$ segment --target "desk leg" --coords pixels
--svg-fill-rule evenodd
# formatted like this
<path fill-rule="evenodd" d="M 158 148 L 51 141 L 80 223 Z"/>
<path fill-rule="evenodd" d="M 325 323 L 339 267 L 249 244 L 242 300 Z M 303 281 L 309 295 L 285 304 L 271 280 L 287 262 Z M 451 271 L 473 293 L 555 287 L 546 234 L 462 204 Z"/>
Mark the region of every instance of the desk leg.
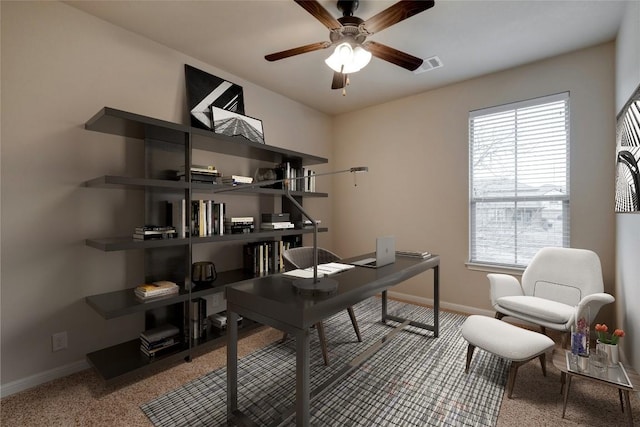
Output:
<path fill-rule="evenodd" d="M 438 338 L 439 334 L 439 266 L 435 266 L 433 269 L 434 273 L 434 332 L 434 337 Z"/>
<path fill-rule="evenodd" d="M 310 337 L 309 328 L 296 333 L 296 426 L 309 426 L 310 418 L 310 370 L 309 366 L 310 360 Z"/>
<path fill-rule="evenodd" d="M 238 409 L 237 402 L 237 379 L 238 375 L 237 366 L 238 327 L 237 322 L 238 316 L 236 312 L 232 311 L 228 311 L 227 314 L 228 318 L 227 337 L 227 417 L 228 421 L 232 420 L 234 412 Z"/>
<path fill-rule="evenodd" d="M 382 294 L 382 299 L 381 304 L 382 308 L 381 323 L 386 324 L 387 316 L 387 291 L 383 290 L 381 294 Z"/>
<path fill-rule="evenodd" d="M 627 420 L 628 426 L 633 427 L 634 423 L 633 419 L 633 415 L 630 403 L 629 391 L 627 390 L 621 391 L 624 395 L 626 410 Z"/>
<path fill-rule="evenodd" d="M 565 416 L 566 408 L 571 382 L 572 376 L 567 374 L 566 387 L 564 391 L 563 404 L 562 418 L 566 417 Z"/>

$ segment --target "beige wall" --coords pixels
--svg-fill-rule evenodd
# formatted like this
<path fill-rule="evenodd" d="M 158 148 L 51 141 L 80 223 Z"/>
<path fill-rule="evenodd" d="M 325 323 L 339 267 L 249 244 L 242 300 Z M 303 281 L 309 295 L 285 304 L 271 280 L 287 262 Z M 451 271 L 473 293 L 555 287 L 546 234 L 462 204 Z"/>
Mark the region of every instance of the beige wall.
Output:
<path fill-rule="evenodd" d="M 616 272 L 617 318 L 616 327 L 622 327 L 628 335 L 621 342 L 622 349 L 628 361 L 636 370 L 640 372 L 640 313 L 637 308 L 640 300 L 640 256 L 640 213 L 616 214 Z M 615 112 L 619 113 L 631 95 L 640 86 L 640 1 L 629 2 L 618 34 L 616 46 L 616 107 Z"/>
<path fill-rule="evenodd" d="M 185 62 L 243 86 L 247 114 L 262 119 L 267 143 L 331 158 L 331 118 L 281 96 L 136 35 L 120 29 L 59 2 L 2 2 L 2 7 L 1 83 L 2 87 L 1 172 L 2 176 L 1 377 L 3 392 L 17 382 L 36 383 L 84 366 L 85 353 L 128 339 L 135 339 L 143 326 L 143 317 L 136 315 L 105 321 L 84 302 L 85 296 L 134 286 L 142 281 L 142 254 L 136 251 L 106 253 L 85 246 L 84 239 L 129 234 L 134 226 L 142 222 L 142 192 L 133 190 L 82 188 L 84 181 L 106 174 L 141 176 L 142 144 L 136 141 L 127 143 L 120 137 L 83 130 L 83 124 L 105 105 L 174 122 L 187 123 L 184 75 Z M 232 266 L 239 258 L 223 259 L 218 245 L 202 245 L 197 256 Z M 51 333 L 68 330 L 69 349 L 55 353 L 51 352 Z M 309 203 L 325 224 L 331 225 L 330 200 L 320 199 Z M 329 191 L 330 180 L 317 183 L 320 191 Z M 214 157 L 210 160 L 224 170 Z"/>
<path fill-rule="evenodd" d="M 263 119 L 267 143 L 327 157 L 331 162 L 318 171 L 368 164 L 371 173 L 357 177 L 357 188 L 346 174 L 317 182 L 320 191 L 330 191 L 331 198 L 304 202 L 333 232 L 320 236 L 320 243 L 346 256 L 372 250 L 376 235 L 396 234 L 399 247 L 427 249 L 441 254 L 442 300 L 451 307 L 472 310 L 489 309 L 486 273 L 466 270 L 468 244 L 467 183 L 467 119 L 469 110 L 564 91 L 571 90 L 572 168 L 572 246 L 593 248 L 601 256 L 608 290 L 613 288 L 613 119 L 608 119 L 614 109 L 613 44 L 608 44 L 535 64 L 476 79 L 332 119 L 302 105 L 229 74 L 106 23 L 60 3 L 0 2 L 2 23 L 1 233 L 2 237 L 1 305 L 1 383 L 4 390 L 53 378 L 82 366 L 85 353 L 137 336 L 143 322 L 140 315 L 105 321 L 83 302 L 87 295 L 134 286 L 142 277 L 140 252 L 105 253 L 84 246 L 84 238 L 126 234 L 142 220 L 140 194 L 135 191 L 81 188 L 83 181 L 105 174 L 136 175 L 143 155 L 138 145 L 113 136 L 84 131 L 81 126 L 104 105 L 186 124 L 183 67 L 185 62 L 244 86 L 247 114 Z M 420 299 L 431 299 L 430 274 L 402 286 L 399 290 Z M 69 350 L 51 353 L 51 333 L 69 331 Z M 198 257 L 223 257 L 218 246 L 198 249 Z"/>
<path fill-rule="evenodd" d="M 335 119 L 334 157 L 343 166 L 364 164 L 370 167 L 370 174 L 361 178 L 357 188 L 334 179 L 333 198 L 334 217 L 340 219 L 335 225 L 335 250 L 344 255 L 354 255 L 373 248 L 375 236 L 394 234 L 399 248 L 428 250 L 441 255 L 441 299 L 445 306 L 471 311 L 490 308 L 486 272 L 471 271 L 465 267 L 468 255 L 468 111 L 570 90 L 571 139 L 571 246 L 595 250 L 601 258 L 607 291 L 614 291 L 614 216 L 613 212 L 614 94 L 614 44 L 610 43 L 577 52 L 475 79 L 341 116 Z M 397 288 L 417 299 L 432 299 L 431 276 L 427 274 Z M 447 72 L 445 67 L 433 72 Z"/>

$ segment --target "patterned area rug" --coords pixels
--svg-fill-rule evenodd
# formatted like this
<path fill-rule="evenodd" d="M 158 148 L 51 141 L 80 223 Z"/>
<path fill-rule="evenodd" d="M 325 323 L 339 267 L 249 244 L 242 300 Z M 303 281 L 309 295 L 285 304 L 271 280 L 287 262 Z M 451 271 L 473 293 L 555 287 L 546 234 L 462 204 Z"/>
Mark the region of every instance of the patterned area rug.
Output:
<path fill-rule="evenodd" d="M 464 371 L 467 344 L 460 332 L 465 316 L 440 312 L 440 338 L 434 338 L 430 332 L 409 326 L 356 370 L 311 403 L 311 424 L 315 426 L 495 426 L 508 374 L 509 362 L 480 350 L 476 350 L 468 376 Z M 290 339 L 283 344 L 274 343 L 239 360 L 238 404 L 240 409 L 259 425 L 268 425 L 295 402 L 295 341 Z M 155 426 L 211 426 L 226 425 L 226 372 L 224 368 L 212 372 L 140 407 Z M 350 360 L 392 329 L 380 323 L 380 299 L 374 297 L 357 304 L 354 308 L 363 339 L 363 343 L 358 343 L 346 310 L 325 321 L 331 366 L 324 366 L 316 333 L 311 335 L 311 360 L 310 373 L 312 390 L 340 369 Z M 390 300 L 388 313 L 433 324 L 433 310 Z M 296 425 L 293 418 L 289 425 Z"/>

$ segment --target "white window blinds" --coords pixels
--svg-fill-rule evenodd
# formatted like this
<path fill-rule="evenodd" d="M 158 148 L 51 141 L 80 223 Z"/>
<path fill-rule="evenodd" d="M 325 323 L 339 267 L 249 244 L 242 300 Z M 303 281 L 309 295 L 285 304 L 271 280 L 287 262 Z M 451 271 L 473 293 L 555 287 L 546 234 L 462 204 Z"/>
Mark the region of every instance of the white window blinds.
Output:
<path fill-rule="evenodd" d="M 470 263 L 525 267 L 539 248 L 547 246 L 569 247 L 569 93 L 563 93 L 545 97 L 469 112 L 470 163 Z"/>

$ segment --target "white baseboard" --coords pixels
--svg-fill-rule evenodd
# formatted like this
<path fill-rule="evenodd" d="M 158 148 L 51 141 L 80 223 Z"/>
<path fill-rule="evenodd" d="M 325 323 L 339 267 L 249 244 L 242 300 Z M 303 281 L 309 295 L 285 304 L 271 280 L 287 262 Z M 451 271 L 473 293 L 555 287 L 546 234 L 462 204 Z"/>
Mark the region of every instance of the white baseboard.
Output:
<path fill-rule="evenodd" d="M 38 386 L 47 382 L 73 374 L 89 368 L 90 366 L 86 360 L 81 360 L 76 362 L 33 375 L 29 377 L 21 379 L 5 384 L 0 385 L 0 399 L 22 391 Z"/>
<path fill-rule="evenodd" d="M 490 310 L 485 310 L 474 307 L 467 306 L 440 301 L 440 308 L 442 309 L 454 311 L 471 315 L 471 314 L 486 315 L 484 316 L 494 317 L 496 311 Z M 388 291 L 388 297 L 415 303 L 433 306 L 433 299 L 418 297 L 413 295 L 390 291 Z"/>

